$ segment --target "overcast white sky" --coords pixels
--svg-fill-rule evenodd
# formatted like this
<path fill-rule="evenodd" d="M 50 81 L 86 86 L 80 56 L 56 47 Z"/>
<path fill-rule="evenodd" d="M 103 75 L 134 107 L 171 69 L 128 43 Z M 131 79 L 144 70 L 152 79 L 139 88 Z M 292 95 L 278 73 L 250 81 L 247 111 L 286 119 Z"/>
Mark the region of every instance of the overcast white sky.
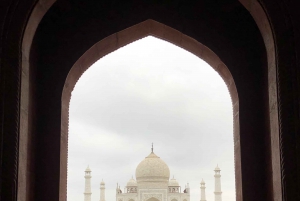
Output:
<path fill-rule="evenodd" d="M 134 176 L 136 167 L 150 152 L 152 141 L 154 145 L 154 152 L 164 160 L 170 168 L 171 176 L 175 176 L 182 188 L 189 182 L 191 189 L 191 201 L 200 201 L 200 182 L 203 177 L 206 183 L 206 193 L 208 201 L 214 201 L 214 169 L 218 163 L 221 170 L 221 177 L 223 201 L 235 201 L 235 195 L 233 131 L 232 106 L 230 96 L 224 81 L 207 63 L 190 53 L 172 44 L 153 37 L 147 37 L 122 48 L 106 56 L 98 61 L 84 73 L 76 85 L 70 102 L 68 166 L 68 201 L 84 201 L 84 171 L 88 164 L 92 171 L 92 201 L 99 201 L 100 195 L 99 187 L 102 177 L 106 184 L 106 201 L 115 201 L 115 190 L 117 181 L 123 189 L 129 179 Z"/>

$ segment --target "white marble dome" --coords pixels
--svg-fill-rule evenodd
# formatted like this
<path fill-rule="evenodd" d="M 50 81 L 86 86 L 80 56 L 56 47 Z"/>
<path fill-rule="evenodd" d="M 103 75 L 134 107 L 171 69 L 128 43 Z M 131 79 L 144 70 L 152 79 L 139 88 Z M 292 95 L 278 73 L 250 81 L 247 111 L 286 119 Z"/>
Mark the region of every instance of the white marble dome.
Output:
<path fill-rule="evenodd" d="M 179 184 L 177 180 L 173 177 L 174 178 L 170 179 L 168 186 L 179 186 Z"/>
<path fill-rule="evenodd" d="M 137 186 L 137 184 L 136 180 L 135 180 L 132 178 L 127 182 L 127 186 Z"/>
<path fill-rule="evenodd" d="M 152 152 L 144 159 L 144 160 L 140 162 L 136 169 L 136 176 L 137 182 L 141 182 L 146 181 L 146 182 L 150 181 L 154 182 L 157 181 L 161 181 L 168 182 L 170 177 L 170 171 L 168 166 L 162 159 Z"/>

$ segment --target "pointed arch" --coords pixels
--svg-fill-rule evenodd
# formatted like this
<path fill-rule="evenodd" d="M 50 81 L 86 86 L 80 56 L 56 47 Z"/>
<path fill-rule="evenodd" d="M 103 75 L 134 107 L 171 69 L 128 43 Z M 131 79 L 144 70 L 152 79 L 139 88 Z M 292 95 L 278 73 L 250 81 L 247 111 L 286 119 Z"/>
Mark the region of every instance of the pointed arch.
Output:
<path fill-rule="evenodd" d="M 30 128 L 30 123 L 32 116 L 30 113 L 30 102 L 29 98 L 31 93 L 29 89 L 31 73 L 29 69 L 29 56 L 32 42 L 37 28 L 44 15 L 57 0 L 39 0 L 36 4 L 28 20 L 23 37 L 22 46 L 22 64 L 20 109 L 20 129 L 19 142 L 24 142 L 19 145 L 18 184 L 18 199 L 22 197 L 26 197 L 26 191 L 30 178 L 30 174 L 27 169 L 30 162 L 28 158 L 30 146 L 30 140 L 29 136 Z M 256 0 L 239 0 L 250 13 L 254 19 L 262 34 L 267 52 L 268 60 L 268 70 L 269 78 L 268 82 L 269 90 L 269 110 L 270 118 L 271 138 L 273 182 L 273 195 L 275 200 L 282 200 L 281 183 L 280 151 L 279 146 L 279 127 L 278 118 L 277 89 L 276 66 L 276 59 L 274 41 L 272 32 L 272 28 L 267 16 L 262 7 Z M 226 66 L 217 65 L 217 62 L 213 59 L 210 62 L 208 58 L 218 58 L 208 49 L 204 54 L 196 51 L 200 51 L 192 39 L 184 37 L 177 31 L 163 25 L 155 26 L 150 29 L 143 30 L 141 24 L 138 26 L 134 26 L 137 30 L 133 36 L 127 35 L 134 29 L 126 29 L 117 37 L 115 34 L 102 41 L 105 47 L 102 51 L 109 53 L 110 50 L 125 45 L 124 41 L 134 41 L 134 39 L 146 34 L 161 38 L 177 45 L 197 55 L 206 61 L 222 75 L 231 75 Z M 61 166 L 60 196 L 59 200 L 66 200 L 66 164 L 61 160 Z M 68 119 L 62 116 L 62 128 L 61 145 L 61 154 L 62 158 L 67 158 L 67 147 L 63 145 L 67 140 L 67 127 L 63 127 L 67 125 Z M 73 75 L 69 74 L 64 90 L 62 101 L 64 101 L 63 110 L 68 108 L 67 100 L 72 87 L 67 85 L 77 77 L 72 78 Z M 237 200 L 242 200 L 242 187 L 236 188 Z M 229 87 L 236 88 L 230 82 L 231 79 L 223 78 L 230 90 L 235 91 Z M 242 173 L 236 166 L 236 179 L 241 181 Z M 238 111 L 238 101 L 233 106 L 234 111 Z M 84 61 L 81 56 L 80 61 L 82 65 L 91 61 Z M 238 124 L 235 124 L 234 132 L 239 129 Z M 113 41 L 117 38 L 122 39 L 120 42 Z M 233 97 L 231 91 L 231 96 L 233 100 L 238 99 L 238 97 Z M 235 123 L 239 116 L 234 116 Z M 194 44 L 188 46 L 188 41 Z M 158 24 L 153 21 L 149 24 Z M 183 46 L 187 44 L 188 50 Z M 82 74 L 84 69 L 81 69 L 81 73 L 77 74 Z M 91 54 L 87 57 L 93 57 Z M 238 139 L 240 136 L 234 136 Z M 99 43 L 98 46 L 93 48 L 99 48 Z M 240 185 L 243 183 L 235 183 Z M 242 157 L 237 155 L 235 157 Z M 80 69 L 79 65 L 77 68 Z"/>
<path fill-rule="evenodd" d="M 158 198 L 152 197 L 146 200 L 147 201 L 161 201 L 157 199 Z"/>
<path fill-rule="evenodd" d="M 110 53 L 122 47 L 147 36 L 152 36 L 164 40 L 180 47 L 190 52 L 207 62 L 212 68 L 218 72 L 226 84 L 232 100 L 233 114 L 233 123 L 234 157 L 236 186 L 236 191 L 241 192 L 242 188 L 241 162 L 240 145 L 239 113 L 239 105 L 238 94 L 233 77 L 227 67 L 215 53 L 207 47 L 194 39 L 172 28 L 153 20 L 147 20 L 121 31 L 111 35 L 96 43 L 83 54 L 75 63 L 70 70 L 65 82 L 62 94 L 61 133 L 61 156 L 60 160 L 61 168 L 60 166 L 61 175 L 67 175 L 67 162 L 68 140 L 68 135 L 69 109 L 71 94 L 77 82 L 84 72 L 98 60 Z M 67 178 L 63 176 L 60 181 L 61 187 L 67 182 Z M 241 193 L 236 194 L 241 196 Z M 65 190 L 61 192 L 67 192 Z"/>

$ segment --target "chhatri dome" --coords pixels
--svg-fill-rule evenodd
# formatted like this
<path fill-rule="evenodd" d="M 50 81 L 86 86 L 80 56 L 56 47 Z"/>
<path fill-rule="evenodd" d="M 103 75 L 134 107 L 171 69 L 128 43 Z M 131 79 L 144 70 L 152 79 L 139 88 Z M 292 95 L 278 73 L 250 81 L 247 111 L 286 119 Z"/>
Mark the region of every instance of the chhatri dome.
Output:
<path fill-rule="evenodd" d="M 170 179 L 168 186 L 173 186 L 171 187 L 175 186 L 179 186 L 179 185 L 178 181 L 174 178 L 174 175 L 172 179 Z"/>
<path fill-rule="evenodd" d="M 86 172 L 91 172 L 91 169 L 88 167 L 90 166 L 88 166 L 85 171 Z"/>
<path fill-rule="evenodd" d="M 151 151 L 151 152 L 144 160 L 140 162 L 136 169 L 136 178 L 138 183 L 141 182 L 146 182 L 150 181 L 153 182 L 157 181 L 159 182 L 164 181 L 168 182 L 170 177 L 170 171 L 168 165 L 159 157 L 153 152 L 153 145 Z"/>
<path fill-rule="evenodd" d="M 130 186 L 128 187 L 133 186 L 137 186 L 137 184 L 136 180 L 135 180 L 132 178 L 127 182 L 127 186 Z"/>

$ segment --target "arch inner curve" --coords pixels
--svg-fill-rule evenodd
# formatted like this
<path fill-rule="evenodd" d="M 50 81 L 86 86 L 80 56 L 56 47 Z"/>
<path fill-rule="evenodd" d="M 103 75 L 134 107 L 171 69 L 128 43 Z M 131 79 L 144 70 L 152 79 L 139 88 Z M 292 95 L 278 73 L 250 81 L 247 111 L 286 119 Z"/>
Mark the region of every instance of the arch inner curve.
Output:
<path fill-rule="evenodd" d="M 227 86 L 232 100 L 234 121 L 234 137 L 235 153 L 235 170 L 241 170 L 241 163 L 239 145 L 239 124 L 238 119 L 239 112 L 238 96 L 235 84 L 232 76 L 225 64 L 221 61 L 219 57 L 207 47 L 190 37 L 176 30 L 153 20 L 146 20 L 146 21 L 109 36 L 95 44 L 78 59 L 71 69 L 68 75 L 63 89 L 62 100 L 62 119 L 61 132 L 62 138 L 61 151 L 62 149 L 61 158 L 61 175 L 66 175 L 67 171 L 67 163 L 68 135 L 69 105 L 72 92 L 77 82 L 84 72 L 95 62 L 106 55 L 122 47 L 147 36 L 153 36 L 157 38 L 162 39 L 178 46 L 192 53 L 207 62 L 212 68 L 216 70 L 223 79 Z M 66 192 L 66 178 L 61 179 L 61 192 Z M 241 184 L 241 171 L 236 171 L 236 183 Z M 241 185 L 236 186 L 236 191 L 241 191 Z"/>

